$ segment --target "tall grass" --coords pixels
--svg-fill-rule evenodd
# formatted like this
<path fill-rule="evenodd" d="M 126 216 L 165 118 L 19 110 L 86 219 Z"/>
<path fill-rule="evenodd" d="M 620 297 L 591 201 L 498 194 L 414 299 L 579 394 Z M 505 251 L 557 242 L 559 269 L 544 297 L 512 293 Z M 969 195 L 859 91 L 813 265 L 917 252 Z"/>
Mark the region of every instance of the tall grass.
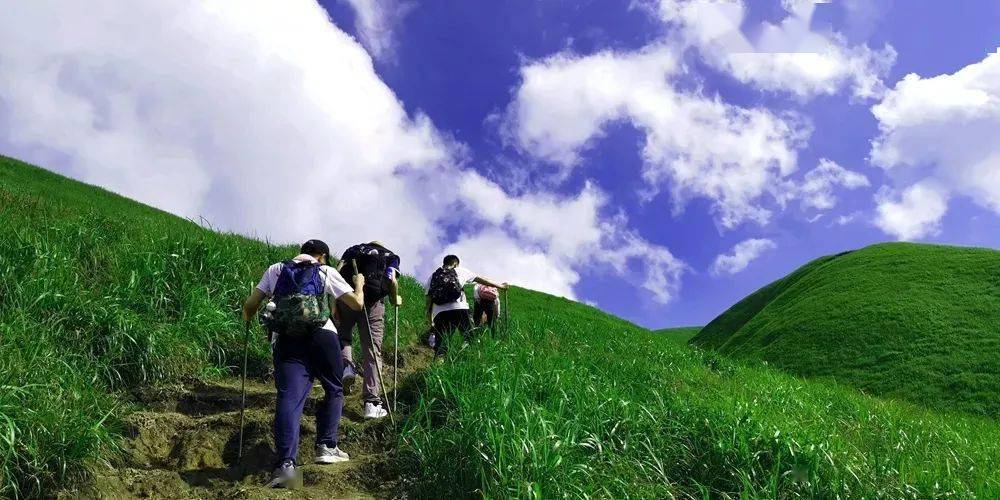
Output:
<path fill-rule="evenodd" d="M 995 498 L 1000 494 L 1000 426 L 995 420 L 940 414 L 902 403 L 885 402 L 830 383 L 801 380 L 763 366 L 746 366 L 682 346 L 669 337 L 651 333 L 587 307 L 519 289 L 510 296 L 517 324 L 506 337 L 484 339 L 463 350 L 453 349 L 449 361 L 431 369 L 423 395 L 401 438 L 404 455 L 413 469 L 421 495 L 440 498 L 469 496 L 542 498 L 559 496 L 617 498 L 720 497 L 940 497 L 947 496 Z"/>
<path fill-rule="evenodd" d="M 117 418 L 128 409 L 116 393 L 141 385 L 224 373 L 237 364 L 243 333 L 235 310 L 265 265 L 287 257 L 290 250 L 243 238 L 215 233 L 183 220 L 85 185 L 0 157 L 0 350 L 0 497 L 35 497 L 86 472 L 88 463 L 113 458 L 117 440 Z M 266 362 L 266 346 L 261 343 L 254 352 L 252 369 L 260 369 Z"/>

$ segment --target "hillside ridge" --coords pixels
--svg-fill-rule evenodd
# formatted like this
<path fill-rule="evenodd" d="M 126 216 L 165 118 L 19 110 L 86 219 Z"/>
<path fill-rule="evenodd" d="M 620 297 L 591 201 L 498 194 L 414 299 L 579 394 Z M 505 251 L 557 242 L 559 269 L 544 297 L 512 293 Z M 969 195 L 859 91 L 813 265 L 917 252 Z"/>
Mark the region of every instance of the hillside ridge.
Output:
<path fill-rule="evenodd" d="M 1000 294 L 1000 282 L 990 278 L 1000 272 L 1000 252 L 984 248 L 890 242 L 817 259 L 742 299 L 717 317 L 691 340 L 692 344 L 742 358 L 761 359 L 800 375 L 831 377 L 869 392 L 905 399 L 944 410 L 957 410 L 997 417 L 1000 412 L 1000 362 L 986 354 L 1000 347 Z"/>

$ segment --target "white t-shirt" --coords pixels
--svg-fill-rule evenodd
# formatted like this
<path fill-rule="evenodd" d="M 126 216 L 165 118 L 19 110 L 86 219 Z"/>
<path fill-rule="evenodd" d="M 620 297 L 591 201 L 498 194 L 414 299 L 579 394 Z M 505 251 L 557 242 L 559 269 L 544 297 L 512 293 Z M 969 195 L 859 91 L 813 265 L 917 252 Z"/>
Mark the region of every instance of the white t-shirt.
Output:
<path fill-rule="evenodd" d="M 325 278 L 325 290 L 328 295 L 331 311 L 335 310 L 336 301 L 342 294 L 354 292 L 354 290 L 335 269 L 326 265 L 320 266 L 320 272 Z M 256 288 L 269 297 L 272 296 L 284 263 L 277 263 L 272 265 L 266 270 Z M 311 256 L 302 254 L 292 259 L 297 262 L 308 261 L 317 261 Z M 323 328 L 335 332 L 337 332 L 332 320 L 328 319 Z"/>
<path fill-rule="evenodd" d="M 469 306 L 466 299 L 466 294 L 463 292 L 456 301 L 440 305 L 433 303 L 431 317 L 434 318 L 439 313 L 444 311 L 460 309 L 468 310 Z M 479 276 L 467 268 L 461 267 L 454 268 L 457 276 L 458 282 L 464 285 L 472 282 Z M 426 289 L 429 294 L 431 278 L 429 278 L 426 284 Z"/>

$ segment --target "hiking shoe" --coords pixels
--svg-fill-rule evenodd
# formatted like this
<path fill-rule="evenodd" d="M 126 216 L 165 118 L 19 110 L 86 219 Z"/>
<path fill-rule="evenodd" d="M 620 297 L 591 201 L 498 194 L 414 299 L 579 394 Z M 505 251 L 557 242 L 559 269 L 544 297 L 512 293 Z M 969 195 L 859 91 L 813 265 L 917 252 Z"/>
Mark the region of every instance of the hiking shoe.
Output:
<path fill-rule="evenodd" d="M 269 488 L 279 488 L 292 487 L 297 477 L 297 471 L 294 461 L 290 460 L 285 460 L 276 468 L 274 470 L 269 481 L 265 486 Z"/>
<path fill-rule="evenodd" d="M 345 396 L 350 395 L 353 391 L 353 387 L 358 377 L 358 375 L 351 363 L 349 363 L 344 367 L 343 378 L 342 376 L 343 393 Z"/>
<path fill-rule="evenodd" d="M 369 402 L 365 402 L 364 407 L 364 411 L 363 416 L 367 419 L 376 419 L 385 417 L 388 413 L 380 404 L 376 403 Z"/>
<path fill-rule="evenodd" d="M 319 464 L 329 464 L 339 462 L 344 462 L 349 461 L 349 455 L 341 450 L 340 450 L 338 446 L 331 448 L 324 444 L 320 444 L 316 446 L 315 455 L 315 462 Z"/>

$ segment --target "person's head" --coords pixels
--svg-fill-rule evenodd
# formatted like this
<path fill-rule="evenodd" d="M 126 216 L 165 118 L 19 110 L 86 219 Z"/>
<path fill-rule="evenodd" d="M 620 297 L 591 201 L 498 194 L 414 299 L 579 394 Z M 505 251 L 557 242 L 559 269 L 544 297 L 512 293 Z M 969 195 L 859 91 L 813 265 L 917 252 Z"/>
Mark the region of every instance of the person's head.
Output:
<path fill-rule="evenodd" d="M 446 255 L 443 260 L 443 266 L 449 268 L 453 268 L 458 266 L 460 262 L 459 258 L 455 255 Z"/>
<path fill-rule="evenodd" d="M 328 245 L 323 241 L 316 239 L 311 239 L 302 244 L 300 248 L 300 253 L 303 254 L 309 255 L 315 258 L 320 262 L 324 264 L 326 263 L 330 251 Z"/>

